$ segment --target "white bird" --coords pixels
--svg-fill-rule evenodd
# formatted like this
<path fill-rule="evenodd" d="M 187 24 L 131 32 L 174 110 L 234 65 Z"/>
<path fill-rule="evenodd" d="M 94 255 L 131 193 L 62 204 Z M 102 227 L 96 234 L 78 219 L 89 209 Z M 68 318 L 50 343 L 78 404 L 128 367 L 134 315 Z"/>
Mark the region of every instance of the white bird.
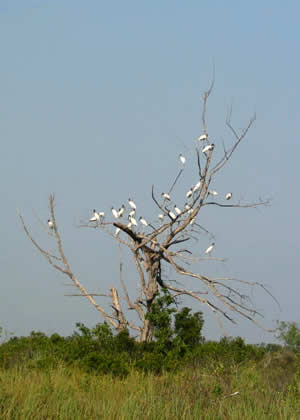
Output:
<path fill-rule="evenodd" d="M 213 195 L 211 196 L 216 197 L 218 194 L 218 192 L 214 190 L 210 190 L 209 192 L 208 190 L 208 195 Z"/>
<path fill-rule="evenodd" d="M 214 148 L 214 144 L 211 144 L 206 146 L 202 149 L 203 154 L 204 153 L 205 153 L 209 151 L 212 151 Z"/>
<path fill-rule="evenodd" d="M 104 218 L 105 214 L 103 211 L 101 212 L 98 213 L 98 214 L 100 218 Z"/>
<path fill-rule="evenodd" d="M 182 213 L 180 209 L 176 206 L 176 203 L 174 206 L 174 209 L 178 216 L 179 215 Z"/>
<path fill-rule="evenodd" d="M 47 222 L 48 224 L 48 226 L 51 230 L 54 229 L 54 225 L 53 220 L 52 222 L 49 218 Z"/>
<path fill-rule="evenodd" d="M 232 193 L 230 192 L 228 193 L 227 193 L 225 197 L 227 199 L 225 200 L 230 200 L 232 197 Z"/>
<path fill-rule="evenodd" d="M 132 225 L 137 226 L 137 222 L 135 218 L 133 216 L 129 216 L 129 220 Z"/>
<path fill-rule="evenodd" d="M 119 234 L 121 229 L 117 227 L 115 231 L 114 237 L 115 236 L 116 238 Z"/>
<path fill-rule="evenodd" d="M 127 226 L 130 230 L 132 226 L 132 223 L 130 221 L 127 225 Z"/>
<path fill-rule="evenodd" d="M 184 167 L 186 163 L 186 159 L 181 153 L 179 156 L 179 159 L 181 163 L 183 166 Z"/>
<path fill-rule="evenodd" d="M 148 222 L 141 216 L 139 219 L 140 223 L 144 225 L 144 226 L 148 226 Z"/>
<path fill-rule="evenodd" d="M 119 217 L 118 211 L 112 207 L 111 210 L 112 214 L 115 219 L 118 219 Z"/>
<path fill-rule="evenodd" d="M 132 209 L 136 210 L 136 205 L 135 204 L 131 199 L 130 197 L 128 200 L 128 202 L 129 204 Z"/>
<path fill-rule="evenodd" d="M 214 242 L 206 249 L 205 254 L 210 255 L 213 250 L 215 246 L 215 243 Z"/>
<path fill-rule="evenodd" d="M 137 210 L 133 209 L 129 212 L 129 216 L 131 217 L 135 215 L 136 211 Z"/>
<path fill-rule="evenodd" d="M 161 221 L 162 220 L 164 219 L 164 215 L 163 214 L 159 214 L 158 217 Z"/>
<path fill-rule="evenodd" d="M 190 225 L 194 224 L 195 220 L 195 218 L 192 218 L 190 222 Z"/>
<path fill-rule="evenodd" d="M 169 194 L 165 193 L 161 193 L 161 195 L 165 200 L 169 200 L 170 202 L 171 199 Z"/>
<path fill-rule="evenodd" d="M 99 221 L 100 219 L 100 217 L 96 210 L 94 208 L 93 213 L 93 217 L 89 219 L 90 222 Z"/>
<path fill-rule="evenodd" d="M 177 216 L 171 211 L 168 211 L 168 214 L 172 220 L 176 220 Z"/>
<path fill-rule="evenodd" d="M 193 213 L 194 209 L 192 208 L 190 208 L 187 213 L 189 214 Z"/>
<path fill-rule="evenodd" d="M 118 210 L 118 217 L 121 218 L 122 217 L 125 210 L 125 207 L 123 203 L 122 207 Z"/>
<path fill-rule="evenodd" d="M 199 137 L 198 138 L 199 141 L 203 141 L 207 139 L 208 137 L 208 135 L 207 134 L 203 134 Z"/>
<path fill-rule="evenodd" d="M 200 189 L 201 185 L 201 181 L 197 182 L 198 183 L 194 186 L 193 190 L 193 194 L 194 193 L 198 190 Z"/>
<path fill-rule="evenodd" d="M 193 187 L 186 193 L 186 197 L 187 199 L 191 197 L 193 193 Z"/>
<path fill-rule="evenodd" d="M 191 209 L 190 205 L 187 203 L 186 203 L 184 208 L 186 209 L 184 210 L 188 210 Z"/>

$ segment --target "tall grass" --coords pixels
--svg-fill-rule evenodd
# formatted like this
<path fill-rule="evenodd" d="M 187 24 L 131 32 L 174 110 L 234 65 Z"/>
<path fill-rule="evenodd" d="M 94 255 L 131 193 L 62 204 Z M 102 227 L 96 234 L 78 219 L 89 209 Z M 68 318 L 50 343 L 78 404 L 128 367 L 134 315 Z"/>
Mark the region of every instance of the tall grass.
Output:
<path fill-rule="evenodd" d="M 300 418 L 300 372 L 296 358 L 283 352 L 275 355 L 269 355 L 263 360 L 259 362 L 252 361 L 228 367 L 220 362 L 212 362 L 206 367 L 199 366 L 189 367 L 176 373 L 165 373 L 159 376 L 139 372 L 132 370 L 126 378 L 122 379 L 85 373 L 81 370 L 63 365 L 47 369 L 34 369 L 24 366 L 0 370 L 0 420 L 79 419 L 141 419 L 240 419 L 284 419 L 295 420 Z M 240 394 L 231 396 L 235 391 Z"/>

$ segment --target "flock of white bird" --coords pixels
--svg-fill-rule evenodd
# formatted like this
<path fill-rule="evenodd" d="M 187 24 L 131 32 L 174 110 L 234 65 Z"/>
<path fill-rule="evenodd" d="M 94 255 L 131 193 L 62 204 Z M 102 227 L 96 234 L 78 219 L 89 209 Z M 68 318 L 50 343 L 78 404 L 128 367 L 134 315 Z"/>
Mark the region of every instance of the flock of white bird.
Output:
<path fill-rule="evenodd" d="M 157 218 L 162 222 L 163 222 L 165 214 L 174 222 L 186 213 L 188 217 L 194 211 L 189 200 L 193 198 L 195 193 L 201 188 L 202 184 L 201 179 L 187 191 L 186 196 L 187 201 L 184 206 L 184 210 L 181 210 L 177 205 L 173 203 L 169 193 L 162 192 L 161 195 L 163 202 L 162 207 L 166 214 L 160 213 Z M 128 200 L 129 207 L 127 219 L 128 218 L 127 228 L 130 229 L 138 226 L 138 222 L 145 228 L 150 225 L 152 227 L 142 215 L 137 221 L 136 216 L 136 210 L 137 208 L 135 203 L 130 197 Z M 104 221 L 105 215 L 104 211 L 98 212 L 94 208 L 92 217 L 91 217 L 88 222 L 100 224 Z M 122 219 L 126 212 L 126 208 L 124 203 L 118 210 L 111 206 L 111 212 L 114 219 Z M 205 145 L 202 149 L 202 151 L 205 155 L 210 151 L 214 150 L 215 145 L 213 143 Z M 215 247 L 214 241 L 205 251 L 206 256 L 210 256 Z M 179 161 L 183 168 L 185 167 L 186 159 L 181 153 L 179 156 Z M 208 134 L 203 134 L 196 140 L 208 142 Z M 209 190 L 207 194 L 213 197 L 213 198 L 218 196 L 218 192 L 214 190 Z M 48 218 L 48 226 L 52 231 L 54 228 L 54 224 L 52 220 Z M 228 192 L 225 196 L 226 201 L 232 199 L 232 193 Z M 116 236 L 120 234 L 121 229 L 117 227 L 114 234 Z M 173 211 L 166 207 L 167 204 L 174 204 Z M 194 217 L 190 222 L 191 225 L 195 222 Z"/>

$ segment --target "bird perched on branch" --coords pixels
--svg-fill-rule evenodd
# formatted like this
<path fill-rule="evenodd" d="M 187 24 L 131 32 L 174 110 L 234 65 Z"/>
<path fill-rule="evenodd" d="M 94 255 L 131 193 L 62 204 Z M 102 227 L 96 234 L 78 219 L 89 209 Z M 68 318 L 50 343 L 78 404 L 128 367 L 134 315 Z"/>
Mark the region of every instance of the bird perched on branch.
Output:
<path fill-rule="evenodd" d="M 198 190 L 200 189 L 201 185 L 201 181 L 198 181 L 194 187 L 193 189 L 193 193 L 194 193 Z"/>
<path fill-rule="evenodd" d="M 137 221 L 136 220 L 133 216 L 129 216 L 128 218 L 131 224 L 132 225 L 137 226 Z"/>
<path fill-rule="evenodd" d="M 136 206 L 132 199 L 130 198 L 129 197 L 128 202 L 129 204 L 132 209 L 136 210 Z"/>
<path fill-rule="evenodd" d="M 216 197 L 218 194 L 218 192 L 214 190 L 210 190 L 209 192 L 208 190 L 208 195 L 210 195 L 214 197 Z"/>
<path fill-rule="evenodd" d="M 96 210 L 94 208 L 93 213 L 93 217 L 89 219 L 90 222 L 99 221 L 100 219 L 100 217 Z"/>
<path fill-rule="evenodd" d="M 177 217 L 172 211 L 168 210 L 168 214 L 169 216 L 172 220 L 176 220 Z"/>
<path fill-rule="evenodd" d="M 48 226 L 51 230 L 54 229 L 54 224 L 52 220 L 48 219 L 47 224 L 48 222 Z"/>
<path fill-rule="evenodd" d="M 230 200 L 232 197 L 232 193 L 230 192 L 228 193 L 227 193 L 225 197 L 227 199 L 225 200 Z"/>
<path fill-rule="evenodd" d="M 205 254 L 209 256 L 210 256 L 210 255 L 213 250 L 215 246 L 215 243 L 214 242 L 206 249 Z"/>
<path fill-rule="evenodd" d="M 193 186 L 186 194 L 186 198 L 189 199 L 193 194 Z"/>
<path fill-rule="evenodd" d="M 115 219 L 118 219 L 119 218 L 119 214 L 117 210 L 116 209 L 112 207 L 111 210 L 112 214 Z"/>
<path fill-rule="evenodd" d="M 161 196 L 166 200 L 170 201 L 171 199 L 169 194 L 167 193 L 163 193 L 165 192 L 161 193 Z"/>
<path fill-rule="evenodd" d="M 198 138 L 199 141 L 203 141 L 208 139 L 208 135 L 207 134 L 203 134 L 199 137 Z"/>
<path fill-rule="evenodd" d="M 179 156 L 180 163 L 182 164 L 183 168 L 184 167 L 186 163 L 186 159 L 181 153 Z"/>
<path fill-rule="evenodd" d="M 118 211 L 118 217 L 121 218 L 122 217 L 125 210 L 125 206 L 124 203 Z"/>
<path fill-rule="evenodd" d="M 179 215 L 182 213 L 180 209 L 176 206 L 176 203 L 174 206 L 174 209 L 178 216 Z"/>
<path fill-rule="evenodd" d="M 139 219 L 140 223 L 144 225 L 144 226 L 148 226 L 148 222 L 141 216 Z"/>
<path fill-rule="evenodd" d="M 205 146 L 202 150 L 203 153 L 205 153 L 209 151 L 212 151 L 213 150 L 215 146 L 214 144 L 212 144 Z"/>

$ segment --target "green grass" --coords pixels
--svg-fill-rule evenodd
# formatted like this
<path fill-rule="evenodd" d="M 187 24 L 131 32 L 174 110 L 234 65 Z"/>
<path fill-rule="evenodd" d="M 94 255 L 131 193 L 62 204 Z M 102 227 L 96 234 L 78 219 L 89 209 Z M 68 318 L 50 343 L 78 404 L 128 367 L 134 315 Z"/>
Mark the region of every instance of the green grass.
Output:
<path fill-rule="evenodd" d="M 281 354 L 269 355 L 263 360 L 259 362 L 252 361 L 229 367 L 219 362 L 212 362 L 204 367 L 190 367 L 176 373 L 165 373 L 159 376 L 151 374 L 147 375 L 133 371 L 124 379 L 88 374 L 80 370 L 62 365 L 52 369 L 33 369 L 25 366 L 0 370 L 0 419 L 30 420 L 49 419 L 78 419 L 82 420 L 89 419 L 173 419 L 260 419 L 300 419 L 300 370 L 295 356 L 282 352 Z M 239 395 L 233 397 L 229 395 L 237 391 Z"/>

